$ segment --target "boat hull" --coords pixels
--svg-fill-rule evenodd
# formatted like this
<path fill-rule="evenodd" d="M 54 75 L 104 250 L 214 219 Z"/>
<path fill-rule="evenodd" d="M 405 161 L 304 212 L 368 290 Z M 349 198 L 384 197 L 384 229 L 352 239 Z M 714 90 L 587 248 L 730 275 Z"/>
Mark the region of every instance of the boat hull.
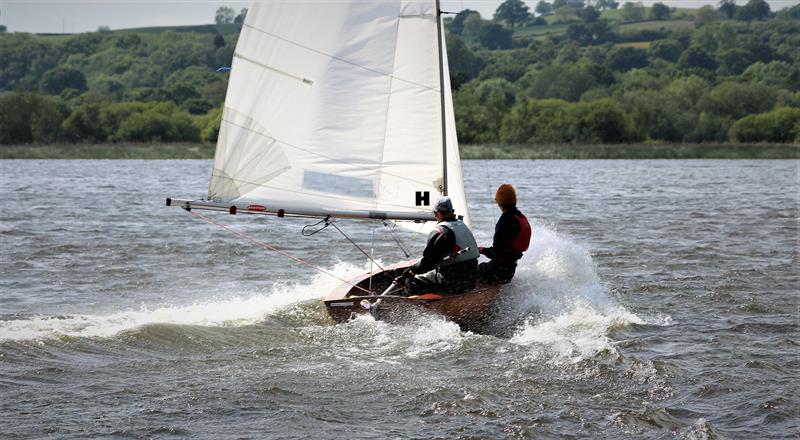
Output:
<path fill-rule="evenodd" d="M 486 285 L 480 284 L 474 289 L 462 294 L 442 295 L 429 295 L 424 293 L 410 297 L 393 295 L 380 295 L 402 271 L 412 263 L 404 262 L 388 267 L 383 271 L 373 274 L 371 281 L 368 273 L 351 280 L 351 284 L 342 284 L 328 295 L 324 301 L 328 314 L 338 323 L 346 322 L 361 315 L 371 315 L 377 319 L 389 322 L 405 322 L 423 313 L 433 313 L 441 315 L 460 325 L 470 326 L 482 320 L 488 316 L 495 301 L 502 291 L 502 285 Z M 372 291 L 377 293 L 370 296 L 357 287 Z"/>

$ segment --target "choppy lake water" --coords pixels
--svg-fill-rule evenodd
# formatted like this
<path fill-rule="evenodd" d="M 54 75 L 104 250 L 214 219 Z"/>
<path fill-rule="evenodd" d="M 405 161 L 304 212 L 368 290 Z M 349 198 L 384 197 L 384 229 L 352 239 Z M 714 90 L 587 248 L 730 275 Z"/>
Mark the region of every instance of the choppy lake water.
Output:
<path fill-rule="evenodd" d="M 188 437 L 195 438 L 796 438 L 800 436 L 799 227 L 800 161 L 466 161 L 464 170 L 473 223 L 479 242 L 489 241 L 497 214 L 492 205 L 493 189 L 505 180 L 517 185 L 521 208 L 534 223 L 534 240 L 505 296 L 494 325 L 482 333 L 467 332 L 437 317 L 424 317 L 405 325 L 390 325 L 364 318 L 336 326 L 328 319 L 320 299 L 339 282 L 162 204 L 166 196 L 201 197 L 211 170 L 209 161 L 19 161 L 1 161 L 0 264 L 0 438 Z M 304 221 L 211 213 L 212 218 L 343 276 L 368 268 L 365 258 L 331 228 L 306 239 L 299 234 Z M 381 225 L 344 220 L 337 224 L 358 242 L 373 249 L 385 263 L 404 258 Z M 419 255 L 425 238 L 405 235 L 402 239 Z"/>

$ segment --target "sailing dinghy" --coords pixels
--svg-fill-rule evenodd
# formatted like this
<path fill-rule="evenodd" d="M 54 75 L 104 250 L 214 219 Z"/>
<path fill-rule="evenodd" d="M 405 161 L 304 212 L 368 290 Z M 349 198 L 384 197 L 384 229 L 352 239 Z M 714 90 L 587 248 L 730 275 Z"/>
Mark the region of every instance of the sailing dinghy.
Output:
<path fill-rule="evenodd" d="M 431 207 L 439 196 L 450 196 L 457 214 L 469 225 L 457 140 L 441 14 L 438 1 L 336 1 L 312 2 L 276 0 L 251 3 L 235 50 L 207 199 L 199 200 L 166 199 L 169 206 L 285 217 L 316 217 L 330 222 L 340 218 L 390 220 L 413 230 L 431 230 L 434 220 Z M 421 309 L 435 311 L 461 324 L 484 317 L 500 289 L 496 286 L 482 286 L 462 295 L 422 295 L 407 297 L 383 293 L 410 261 L 345 281 L 324 300 L 331 317 L 340 323 L 365 312 L 389 321 L 402 318 Z"/>

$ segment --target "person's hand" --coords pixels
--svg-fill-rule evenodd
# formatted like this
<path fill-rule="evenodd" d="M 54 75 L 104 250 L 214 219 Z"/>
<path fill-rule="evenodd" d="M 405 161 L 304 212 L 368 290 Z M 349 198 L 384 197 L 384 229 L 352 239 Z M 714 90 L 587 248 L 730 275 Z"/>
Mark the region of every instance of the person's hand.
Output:
<path fill-rule="evenodd" d="M 479 249 L 479 254 L 484 254 L 484 248 L 483 246 L 479 246 L 478 251 Z"/>

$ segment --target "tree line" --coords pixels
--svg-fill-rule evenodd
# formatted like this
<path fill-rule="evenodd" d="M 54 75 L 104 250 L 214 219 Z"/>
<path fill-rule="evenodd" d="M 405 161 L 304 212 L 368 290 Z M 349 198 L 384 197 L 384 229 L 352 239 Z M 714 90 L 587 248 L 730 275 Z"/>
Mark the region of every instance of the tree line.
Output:
<path fill-rule="evenodd" d="M 750 0 L 741 7 L 731 0 L 685 12 L 670 8 L 601 0 L 588 5 L 581 0 L 539 1 L 533 14 L 521 0 L 506 0 L 489 20 L 468 9 L 446 20 L 447 46 L 459 138 L 462 143 L 512 143 L 735 142 L 800 142 L 800 5 L 773 13 L 763 0 Z M 215 141 L 228 79 L 227 71 L 246 10 L 218 9 L 214 25 L 57 35 L 0 34 L 0 143 Z"/>
<path fill-rule="evenodd" d="M 619 12 L 614 1 L 585 6 L 581 0 L 555 1 L 555 7 L 541 0 L 537 6 L 538 17 L 529 14 L 523 2 L 508 0 L 497 9 L 493 20 L 483 20 L 478 12 L 464 10 L 451 21 L 448 49 L 459 138 L 464 143 L 539 144 L 543 143 L 704 142 L 800 142 L 800 5 L 773 13 L 763 0 L 752 0 L 740 7 L 731 0 L 723 0 L 716 9 L 710 6 L 686 12 L 656 5 L 649 9 L 627 2 Z M 555 29 L 560 24 L 560 33 L 537 35 L 536 30 Z M 504 37 L 489 38 L 497 27 Z M 675 16 L 679 17 L 668 25 L 661 23 Z M 642 11 L 636 14 L 625 13 L 625 9 Z M 509 15 L 509 10 L 517 11 L 513 19 Z"/>

